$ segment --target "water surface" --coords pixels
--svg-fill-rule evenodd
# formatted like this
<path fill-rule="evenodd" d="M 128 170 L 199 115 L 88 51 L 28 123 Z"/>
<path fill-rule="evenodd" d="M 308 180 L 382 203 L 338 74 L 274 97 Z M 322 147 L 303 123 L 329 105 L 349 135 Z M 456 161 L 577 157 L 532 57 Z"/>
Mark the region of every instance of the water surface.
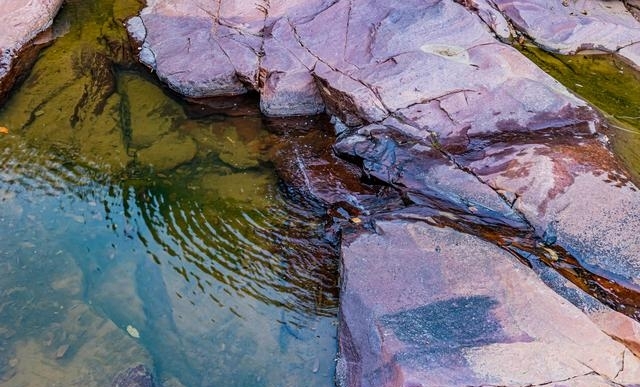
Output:
<path fill-rule="evenodd" d="M 324 228 L 317 215 L 283 196 L 270 161 L 277 138 L 265 130 L 260 116 L 228 117 L 218 115 L 194 119 L 185 114 L 184 103 L 171 97 L 152 77 L 136 68 L 122 28 L 122 20 L 141 6 L 132 0 L 105 0 L 97 2 L 68 1 L 53 27 L 58 39 L 43 53 L 27 78 L 0 110 L 0 125 L 10 133 L 0 135 L 0 224 L 4 227 L 0 236 L 0 386 L 106 386 L 121 369 L 141 362 L 152 368 L 164 386 L 333 386 L 337 295 L 335 250 L 323 239 Z"/>

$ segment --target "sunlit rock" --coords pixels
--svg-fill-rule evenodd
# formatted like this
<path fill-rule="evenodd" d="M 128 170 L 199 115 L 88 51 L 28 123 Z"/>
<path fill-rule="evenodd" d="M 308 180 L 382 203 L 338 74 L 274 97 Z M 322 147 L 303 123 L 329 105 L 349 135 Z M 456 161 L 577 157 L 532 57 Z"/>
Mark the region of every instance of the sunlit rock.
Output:
<path fill-rule="evenodd" d="M 561 383 L 570 380 L 584 378 L 581 382 L 596 385 L 612 383 L 628 384 L 640 379 L 640 361 L 625 347 L 601 331 L 585 314 L 545 286 L 530 269 L 521 265 L 513 256 L 483 240 L 445 228 L 434 227 L 424 223 L 378 222 L 376 234 L 367 233 L 343 244 L 340 343 L 340 386 L 473 385 L 528 385 Z"/>
<path fill-rule="evenodd" d="M 595 0 L 579 1 L 550 1 L 546 0 L 526 1 L 509 1 L 500 0 L 492 2 L 511 22 L 517 29 L 533 39 L 540 46 L 548 50 L 564 54 L 574 54 L 581 51 L 588 51 L 592 50 L 613 53 L 617 53 L 631 61 L 640 69 L 640 61 L 638 61 L 638 49 L 629 48 L 640 43 L 640 22 L 632 14 L 634 7 L 627 8 L 622 1 L 599 1 Z"/>

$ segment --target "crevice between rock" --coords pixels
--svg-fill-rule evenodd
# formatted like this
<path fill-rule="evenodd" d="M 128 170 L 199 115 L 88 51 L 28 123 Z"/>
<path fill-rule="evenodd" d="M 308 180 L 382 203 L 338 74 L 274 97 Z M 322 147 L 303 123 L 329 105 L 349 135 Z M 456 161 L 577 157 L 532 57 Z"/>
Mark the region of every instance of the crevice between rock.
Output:
<path fill-rule="evenodd" d="M 385 105 L 380 96 L 377 90 L 360 79 L 353 77 L 352 75 L 342 71 L 334 66 L 333 66 L 311 50 L 310 48 L 306 46 L 301 37 L 297 29 L 295 24 L 291 22 L 291 20 L 287 19 L 290 26 L 298 43 L 303 48 L 314 58 L 319 62 L 324 64 L 331 70 L 344 76 L 355 82 L 359 83 L 367 89 L 376 97 L 377 101 L 386 111 L 386 117 L 390 114 L 390 109 Z M 322 78 L 318 76 L 312 68 L 312 75 L 316 78 Z"/>

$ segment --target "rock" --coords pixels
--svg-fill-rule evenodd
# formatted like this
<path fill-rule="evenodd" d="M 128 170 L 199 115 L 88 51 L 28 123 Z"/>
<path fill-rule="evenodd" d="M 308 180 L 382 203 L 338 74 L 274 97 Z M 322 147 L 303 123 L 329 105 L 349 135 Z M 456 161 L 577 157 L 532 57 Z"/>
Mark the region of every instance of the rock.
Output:
<path fill-rule="evenodd" d="M 570 379 L 578 385 L 634 382 L 637 359 L 602 331 L 635 349 L 638 338 L 635 322 L 619 314 L 598 316 L 589 309 L 608 310 L 578 291 L 576 286 L 598 296 L 601 301 L 637 319 L 640 300 L 640 241 L 635 232 L 640 222 L 630 215 L 640 210 L 638 188 L 609 151 L 600 114 L 512 48 L 497 41 L 495 35 L 505 39 L 512 33 L 507 20 L 542 44 L 547 35 L 536 26 L 549 22 L 549 46 L 558 39 L 557 52 L 596 49 L 619 53 L 630 60 L 640 57 L 636 21 L 619 2 L 558 2 L 551 14 L 543 2 L 466 2 L 409 0 L 399 4 L 373 0 L 341 1 L 226 3 L 239 17 L 227 22 L 228 14 L 197 11 L 189 0 L 174 8 L 154 3 L 129 23 L 129 30 L 140 42 L 141 58 L 176 90 L 192 96 L 235 94 L 248 87 L 262 92 L 261 107 L 268 116 L 320 110 L 320 96 L 327 112 L 337 117 L 334 125 L 339 138 L 333 149 L 344 161 L 328 150 L 335 133 L 282 130 L 300 145 L 275 147 L 274 162 L 288 185 L 328 209 L 329 216 L 346 224 L 343 251 L 345 261 L 340 345 L 343 361 L 339 371 L 346 386 L 552 383 Z M 510 261 L 510 256 L 477 236 L 493 241 L 535 268 L 542 278 L 550 266 L 575 283 L 546 280 L 567 299 L 554 294 L 529 270 Z M 257 46 L 250 39 L 240 51 L 227 50 L 228 60 L 209 58 L 212 43 L 234 38 L 260 39 L 260 50 L 248 53 Z M 375 219 L 400 217 L 451 227 L 457 231 L 405 224 L 377 223 L 381 235 L 356 237 L 349 230 L 376 229 Z M 452 249 L 441 263 L 433 252 L 411 253 L 438 235 L 437 250 Z M 439 276 L 447 270 L 444 262 L 451 262 L 453 275 L 462 276 L 448 284 Z M 354 269 L 349 260 L 353 255 L 370 261 Z M 407 236 L 412 226 L 422 230 L 423 239 Z M 218 64 L 206 80 L 199 70 Z M 187 27 L 175 27 L 175 20 L 196 20 Z M 267 13 L 260 23 L 254 10 L 259 7 Z M 528 311 L 508 315 L 514 304 Z M 623 355 L 632 361 L 619 373 Z M 192 77 L 178 69 L 197 67 Z M 185 52 L 184 42 L 198 43 Z M 562 325 L 575 326 L 566 336 Z M 422 321 L 422 326 L 412 326 L 411 318 Z M 424 340 L 431 340 L 433 347 L 424 348 Z M 362 275 L 361 287 L 352 281 Z M 510 365 L 511 358 L 525 359 Z"/>
<path fill-rule="evenodd" d="M 636 19 L 640 20 L 640 1 L 636 0 L 625 0 L 624 3 L 627 8 L 632 14 Z"/>
<path fill-rule="evenodd" d="M 59 347 L 58 348 L 55 353 L 55 358 L 58 359 L 62 359 L 65 355 L 69 348 L 69 346 L 68 344 L 64 344 Z"/>
<path fill-rule="evenodd" d="M 573 54 L 577 52 L 594 50 L 618 54 L 634 63 L 636 67 L 640 68 L 639 54 L 640 50 L 640 22 L 633 16 L 632 12 L 637 12 L 633 5 L 626 7 L 622 1 L 602 1 L 590 0 L 577 2 L 573 1 L 565 1 L 561 2 L 544 0 L 528 1 L 511 1 L 499 0 L 492 3 L 508 18 L 517 29 L 533 39 L 541 47 L 548 50 L 564 54 Z"/>
<path fill-rule="evenodd" d="M 141 364 L 122 371 L 115 377 L 111 384 L 111 387 L 155 387 L 156 385 L 151 372 L 143 365 Z"/>
<path fill-rule="evenodd" d="M 139 16 L 128 21 L 128 28 L 132 36 L 140 45 L 140 57 L 143 63 L 155 71 L 161 79 L 177 92 L 190 97 L 207 97 L 219 95 L 233 95 L 242 94 L 247 91 L 245 85 L 255 88 L 257 81 L 258 57 L 262 41 L 260 31 L 264 24 L 265 12 L 252 3 L 226 2 L 222 5 L 213 2 L 204 4 L 194 0 L 187 0 L 176 4 L 157 2 L 144 9 Z"/>
<path fill-rule="evenodd" d="M 54 17 L 62 5 L 63 0 L 49 0 L 30 2 L 26 2 L 18 0 L 8 0 L 0 4 L 0 103 L 4 102 L 7 93 L 11 88 L 19 75 L 29 68 L 37 56 L 38 48 L 34 42 L 37 36 L 49 28 Z"/>
<path fill-rule="evenodd" d="M 340 342 L 342 386 L 521 385 L 577 383 L 574 379 L 593 385 L 629 384 L 640 380 L 640 361 L 625 347 L 605 334 L 582 312 L 545 286 L 532 271 L 513 259 L 510 254 L 480 239 L 445 228 L 434 227 L 424 223 L 377 222 L 378 234 L 364 234 L 343 245 Z"/>
<path fill-rule="evenodd" d="M 275 116 L 315 115 L 324 111 L 324 103 L 320 94 L 315 85 L 315 81 L 311 73 L 311 69 L 315 61 L 297 41 L 294 27 L 288 19 L 279 18 L 268 28 L 269 34 L 263 45 L 264 57 L 260 64 L 261 84 L 262 82 L 260 104 L 261 109 L 266 115 Z"/>
<path fill-rule="evenodd" d="M 122 140 L 123 136 L 119 114 L 121 106 L 120 98 L 116 93 L 116 80 L 112 70 L 113 62 L 109 55 L 109 30 L 100 19 L 110 19 L 108 14 L 91 13 L 93 7 L 78 7 L 74 4 L 66 7 L 57 20 L 54 29 L 72 29 L 73 33 L 65 34 L 60 31 L 55 45 L 42 53 L 25 80 L 25 90 L 12 96 L 3 106 L 0 120 L 15 133 L 24 134 L 30 143 L 45 147 L 50 146 L 79 158 L 101 171 L 121 171 L 131 159 Z M 89 14 L 82 25 L 69 26 L 66 13 L 73 11 Z M 83 35 L 81 40 L 76 38 Z"/>
<path fill-rule="evenodd" d="M 267 125 L 272 131 L 280 132 L 279 142 L 274 145 L 270 159 L 275 165 L 281 179 L 285 182 L 288 189 L 322 207 L 341 206 L 348 211 L 355 211 L 350 215 L 355 215 L 375 204 L 377 194 L 385 196 L 379 189 L 371 185 L 364 184 L 360 181 L 361 173 L 360 169 L 336 156 L 331 149 L 334 139 L 331 126 L 325 119 L 317 118 L 305 118 L 304 120 L 288 119 L 270 120 Z"/>
<path fill-rule="evenodd" d="M 119 79 L 119 91 L 122 97 L 121 109 L 124 126 L 123 130 L 129 139 L 128 146 L 137 149 L 148 147 L 164 135 L 174 129 L 176 121 L 184 116 L 178 103 L 168 98 L 160 88 L 152 83 L 132 74 L 123 74 Z"/>
<path fill-rule="evenodd" d="M 245 204 L 247 208 L 256 209 L 261 209 L 268 208 L 273 202 L 273 187 L 276 183 L 276 177 L 267 175 L 263 172 L 249 171 L 233 173 L 225 175 L 213 174 L 207 174 L 201 177 L 199 181 L 199 185 L 207 194 L 207 201 L 213 202 L 223 200 L 235 203 L 235 207 L 242 208 Z"/>
<path fill-rule="evenodd" d="M 153 168 L 156 171 L 162 171 L 169 170 L 186 163 L 194 159 L 198 151 L 196 142 L 190 137 L 174 131 L 168 133 L 161 137 L 148 147 L 141 149 L 136 152 L 136 161 L 140 166 Z"/>

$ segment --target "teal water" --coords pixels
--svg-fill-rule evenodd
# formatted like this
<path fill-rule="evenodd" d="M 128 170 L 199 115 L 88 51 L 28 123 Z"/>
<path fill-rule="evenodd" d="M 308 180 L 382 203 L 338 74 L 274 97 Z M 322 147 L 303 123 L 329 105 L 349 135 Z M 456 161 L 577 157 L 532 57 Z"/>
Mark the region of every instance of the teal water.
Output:
<path fill-rule="evenodd" d="M 141 362 L 151 368 L 163 386 L 332 386 L 336 345 L 336 252 L 322 239 L 323 227 L 316 215 L 283 196 L 270 162 L 271 148 L 278 138 L 264 130 L 259 116 L 188 118 L 182 102 L 171 97 L 143 71 L 136 70 L 122 40 L 121 16 L 140 5 L 135 1 L 104 1 L 92 3 L 69 1 L 53 28 L 60 37 L 43 53 L 27 78 L 0 110 L 0 123 L 9 133 L 0 133 L 0 326 L 0 386 L 108 386 L 118 371 Z"/>

